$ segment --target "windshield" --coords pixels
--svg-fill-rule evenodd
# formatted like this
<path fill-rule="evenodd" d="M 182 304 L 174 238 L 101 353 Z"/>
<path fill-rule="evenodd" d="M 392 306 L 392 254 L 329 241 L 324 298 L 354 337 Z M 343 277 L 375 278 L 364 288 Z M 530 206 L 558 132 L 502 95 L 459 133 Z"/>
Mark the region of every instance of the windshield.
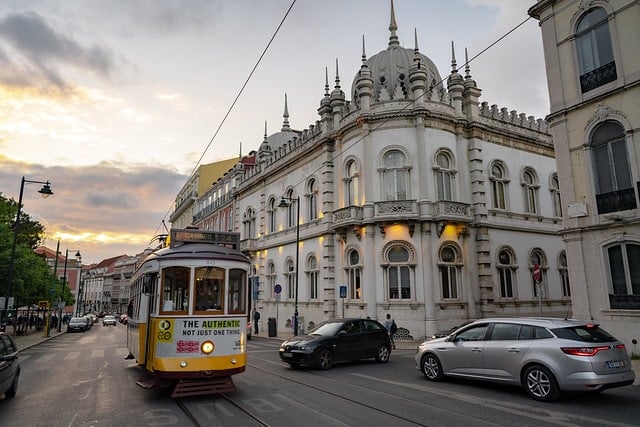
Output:
<path fill-rule="evenodd" d="M 553 332 L 557 337 L 575 341 L 588 342 L 612 342 L 617 340 L 613 336 L 603 329 L 602 329 L 597 325 L 586 324 L 588 325 L 575 326 L 568 328 L 564 328 L 552 329 Z"/>
<path fill-rule="evenodd" d="M 340 321 L 338 322 L 326 322 L 321 324 L 309 333 L 311 335 L 326 336 L 334 336 L 340 329 L 344 322 Z"/>
<path fill-rule="evenodd" d="M 70 321 L 70 323 L 83 323 L 83 325 L 87 321 L 81 318 L 72 318 Z"/>

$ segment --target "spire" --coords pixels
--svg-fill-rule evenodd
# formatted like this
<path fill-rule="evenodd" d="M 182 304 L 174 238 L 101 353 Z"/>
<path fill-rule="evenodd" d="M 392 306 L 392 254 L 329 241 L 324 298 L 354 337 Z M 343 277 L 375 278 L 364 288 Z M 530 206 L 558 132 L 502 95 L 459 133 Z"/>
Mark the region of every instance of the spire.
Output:
<path fill-rule="evenodd" d="M 264 142 L 267 142 L 267 122 L 265 119 L 264 132 Z"/>
<path fill-rule="evenodd" d="M 389 39 L 389 46 L 390 48 L 399 46 L 399 41 L 396 32 L 398 28 L 396 21 L 394 6 L 393 0 L 391 0 L 391 9 L 389 30 L 391 33 Z"/>
<path fill-rule="evenodd" d="M 451 50 L 452 58 L 451 62 L 452 68 L 452 73 L 456 73 L 457 71 L 457 66 L 455 56 L 454 41 L 451 41 Z"/>
<path fill-rule="evenodd" d="M 328 74 L 328 67 L 325 67 L 325 96 L 329 96 L 329 91 Z"/>
<path fill-rule="evenodd" d="M 336 70 L 335 85 L 334 89 L 336 90 L 340 90 L 341 89 L 340 85 L 339 70 L 338 64 L 338 60 L 336 57 Z"/>
<path fill-rule="evenodd" d="M 422 67 L 420 62 L 421 60 L 419 51 L 417 34 L 417 30 L 418 29 L 414 28 L 414 56 L 413 60 L 418 69 Z"/>
<path fill-rule="evenodd" d="M 471 78 L 469 62 L 468 57 L 468 51 L 466 47 L 465 48 L 465 79 L 469 79 Z"/>
<path fill-rule="evenodd" d="M 365 51 L 365 38 L 363 34 L 362 39 L 362 64 L 361 68 L 366 68 L 367 66 L 366 61 L 367 63 L 367 59 Z"/>
<path fill-rule="evenodd" d="M 286 131 L 290 130 L 290 127 L 288 119 L 289 117 L 288 108 L 287 95 L 285 92 L 285 100 L 283 118 L 284 118 L 283 123 L 283 127 L 282 125 L 281 131 Z"/>

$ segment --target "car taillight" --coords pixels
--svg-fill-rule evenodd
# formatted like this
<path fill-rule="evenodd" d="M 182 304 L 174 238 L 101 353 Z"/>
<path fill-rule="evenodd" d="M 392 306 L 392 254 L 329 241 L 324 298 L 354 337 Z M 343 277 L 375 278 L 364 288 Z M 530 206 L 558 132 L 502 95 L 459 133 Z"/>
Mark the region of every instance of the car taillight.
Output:
<path fill-rule="evenodd" d="M 597 347 L 562 347 L 561 350 L 565 353 L 570 355 L 579 356 L 594 356 L 600 351 L 610 350 L 610 346 L 599 346 Z"/>

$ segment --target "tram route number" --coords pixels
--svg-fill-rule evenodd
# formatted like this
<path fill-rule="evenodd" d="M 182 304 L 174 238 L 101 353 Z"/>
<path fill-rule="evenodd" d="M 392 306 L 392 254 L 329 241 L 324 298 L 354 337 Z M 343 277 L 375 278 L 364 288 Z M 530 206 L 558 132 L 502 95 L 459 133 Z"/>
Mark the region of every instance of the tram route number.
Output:
<path fill-rule="evenodd" d="M 157 341 L 171 342 L 173 339 L 173 325 L 171 320 L 163 320 L 158 323 L 158 328 L 159 330 L 157 334 Z"/>

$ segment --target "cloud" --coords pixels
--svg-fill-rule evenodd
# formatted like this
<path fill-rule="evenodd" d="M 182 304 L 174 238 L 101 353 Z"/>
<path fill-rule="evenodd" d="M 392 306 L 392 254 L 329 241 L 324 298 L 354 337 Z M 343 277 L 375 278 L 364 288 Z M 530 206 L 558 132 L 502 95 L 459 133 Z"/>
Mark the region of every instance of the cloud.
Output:
<path fill-rule="evenodd" d="M 108 162 L 104 162 L 84 167 L 46 166 L 17 162 L 0 155 L 0 191 L 4 197 L 18 199 L 21 177 L 34 181 L 50 181 L 53 195 L 45 200 L 36 193 L 41 184 L 25 183 L 23 199 L 24 210 L 33 218 L 41 222 L 46 228 L 48 247 L 54 246 L 56 240 L 61 240 L 63 245 L 72 245 L 74 250 L 80 249 L 85 260 L 95 262 L 122 253 L 133 255 L 144 250 L 155 234 L 162 230 L 161 220 L 172 211 L 174 198 L 186 180 L 186 176 L 167 166 L 129 163 L 125 165 Z"/>
<path fill-rule="evenodd" d="M 71 90 L 73 85 L 66 81 L 61 72 L 62 66 L 68 66 L 93 73 L 105 79 L 109 79 L 116 68 L 116 59 L 111 50 L 97 44 L 85 46 L 55 29 L 37 13 L 33 12 L 10 13 L 0 20 L 0 55 L 0 62 L 3 66 L 3 70 L 0 74 L 0 78 L 3 83 L 10 85 L 45 87 L 50 84 L 65 92 Z"/>

